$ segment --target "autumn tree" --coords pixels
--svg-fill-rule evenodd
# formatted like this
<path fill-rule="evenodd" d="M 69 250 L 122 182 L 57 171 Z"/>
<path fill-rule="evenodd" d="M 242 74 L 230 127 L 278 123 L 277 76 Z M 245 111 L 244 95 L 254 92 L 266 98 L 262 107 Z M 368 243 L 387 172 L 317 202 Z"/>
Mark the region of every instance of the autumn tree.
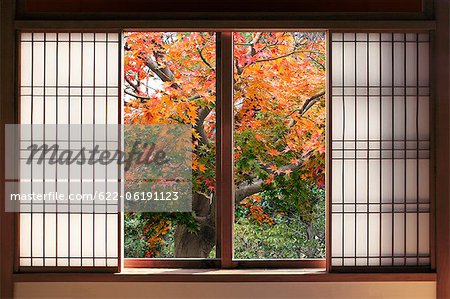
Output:
<path fill-rule="evenodd" d="M 270 197 L 277 201 L 294 200 L 300 209 L 302 221 L 308 228 L 312 222 L 311 209 L 316 199 L 312 196 L 297 196 L 312 186 L 324 188 L 325 124 L 325 48 L 324 33 L 312 32 L 245 32 L 234 34 L 234 52 L 235 178 L 235 204 L 250 209 L 249 217 L 260 223 L 271 223 L 271 218 L 256 204 L 261 192 L 282 191 L 282 197 L 275 194 Z M 216 125 L 215 121 L 216 77 L 215 34 L 206 32 L 174 33 L 146 32 L 132 32 L 125 35 L 124 69 L 125 87 L 125 124 L 191 124 L 193 140 L 193 213 L 148 213 L 138 217 L 145 217 L 150 223 L 142 232 L 148 245 L 146 256 L 155 258 L 168 230 L 174 229 L 174 257 L 208 257 L 215 244 L 215 147 Z M 313 238 L 315 233 L 310 231 L 307 238 Z"/>

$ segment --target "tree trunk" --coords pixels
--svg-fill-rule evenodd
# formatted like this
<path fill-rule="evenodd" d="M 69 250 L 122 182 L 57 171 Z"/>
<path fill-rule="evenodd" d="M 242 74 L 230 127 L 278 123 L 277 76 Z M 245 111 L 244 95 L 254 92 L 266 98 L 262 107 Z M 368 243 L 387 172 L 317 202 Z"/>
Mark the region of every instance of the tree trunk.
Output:
<path fill-rule="evenodd" d="M 200 224 L 200 230 L 196 233 L 190 233 L 184 225 L 177 225 L 174 236 L 175 242 L 175 257 L 180 258 L 207 258 L 209 255 L 215 244 L 215 236 L 214 227 L 206 224 Z"/>
<path fill-rule="evenodd" d="M 306 222 L 304 223 L 306 227 L 307 239 L 310 240 L 314 238 L 315 237 L 315 233 L 313 228 L 313 224 L 310 222 Z"/>
<path fill-rule="evenodd" d="M 304 222 L 306 229 L 307 239 L 309 240 L 313 240 L 316 236 L 316 232 L 314 231 L 313 224 L 312 222 Z M 316 256 L 317 249 L 315 248 L 309 247 L 309 249 L 304 252 L 305 255 L 310 258 Z"/>
<path fill-rule="evenodd" d="M 210 199 L 201 194 L 195 193 L 193 195 L 192 206 L 199 223 L 199 230 L 194 233 L 188 231 L 185 225 L 177 225 L 175 229 L 174 239 L 175 255 L 176 258 L 207 258 L 209 255 L 215 244 L 215 219 L 210 215 L 213 208 L 211 204 Z"/>

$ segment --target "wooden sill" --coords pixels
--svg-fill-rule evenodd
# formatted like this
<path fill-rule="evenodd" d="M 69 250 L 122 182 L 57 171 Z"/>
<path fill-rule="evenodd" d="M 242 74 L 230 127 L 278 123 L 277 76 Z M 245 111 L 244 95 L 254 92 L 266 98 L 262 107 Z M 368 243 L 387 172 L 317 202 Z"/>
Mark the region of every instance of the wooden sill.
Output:
<path fill-rule="evenodd" d="M 418 281 L 436 281 L 437 276 L 436 273 L 327 273 L 325 269 L 180 269 L 153 268 L 149 269 L 126 269 L 120 273 L 17 273 L 13 275 L 14 282 L 373 282 Z"/>

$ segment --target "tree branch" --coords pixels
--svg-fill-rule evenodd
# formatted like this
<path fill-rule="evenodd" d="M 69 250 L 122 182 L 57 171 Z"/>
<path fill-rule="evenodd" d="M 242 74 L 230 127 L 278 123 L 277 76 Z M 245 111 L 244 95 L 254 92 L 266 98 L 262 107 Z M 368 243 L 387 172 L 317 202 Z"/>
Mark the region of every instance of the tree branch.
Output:
<path fill-rule="evenodd" d="M 197 47 L 197 50 L 202 61 L 212 70 L 214 70 L 214 69 L 208 61 L 207 61 L 205 57 L 204 57 L 202 52 L 204 48 L 201 48 Z"/>
<path fill-rule="evenodd" d="M 200 142 L 200 143 L 205 144 L 205 145 L 209 143 L 209 140 L 204 129 L 204 124 L 203 126 L 204 121 L 211 111 L 212 109 L 209 107 L 204 107 L 206 108 L 201 108 L 198 113 L 198 117 L 196 121 L 195 128 L 201 137 Z"/>
<path fill-rule="evenodd" d="M 157 63 L 157 62 L 148 59 L 146 62 L 147 67 L 152 71 L 164 82 L 173 82 L 174 80 L 174 75 L 172 71 L 167 67 L 160 68 Z M 179 88 L 178 84 L 174 83 L 174 87 Z"/>
<path fill-rule="evenodd" d="M 128 84 L 136 91 L 134 92 L 139 92 L 139 86 L 131 81 L 128 77 L 129 76 L 125 76 L 125 79 Z"/>
<path fill-rule="evenodd" d="M 239 186 L 235 193 L 235 204 L 239 204 L 242 200 L 254 194 L 261 192 L 263 189 L 263 180 L 259 180 L 251 184 L 243 184 Z"/>
<path fill-rule="evenodd" d="M 250 45 L 250 49 L 248 55 L 253 56 L 256 54 L 255 45 L 260 40 L 262 36 L 262 32 L 257 32 L 254 37 Z"/>
<path fill-rule="evenodd" d="M 143 100 L 147 100 L 151 99 L 150 97 L 146 96 L 137 95 L 129 91 L 125 90 L 124 89 L 124 93 L 136 98 Z"/>
<path fill-rule="evenodd" d="M 147 58 L 146 63 L 147 67 L 152 71 L 164 82 L 173 82 L 175 77 L 173 73 L 167 66 L 162 68 L 161 69 L 156 62 Z M 205 144 L 209 142 L 204 129 L 203 123 L 205 119 L 211 111 L 211 108 L 206 107 L 199 110 L 198 117 L 196 121 L 195 128 L 201 137 L 200 143 Z M 196 48 L 199 52 L 200 56 L 209 67 L 213 69 L 212 67 L 203 56 L 200 48 Z M 151 99 L 148 97 L 144 97 L 129 93 L 126 94 L 142 99 Z M 199 94 L 193 96 L 188 99 L 191 101 L 200 98 Z M 178 89 L 180 87 L 177 83 L 173 83 L 173 86 Z"/>
<path fill-rule="evenodd" d="M 268 58 L 266 59 L 257 60 L 252 63 L 259 63 L 268 61 L 272 61 L 284 58 L 290 56 L 294 54 L 305 52 L 310 53 L 319 53 L 319 52 L 307 50 L 295 50 L 293 51 L 288 53 L 280 56 Z"/>
<path fill-rule="evenodd" d="M 325 68 L 324 64 L 321 63 L 310 55 L 308 57 L 317 64 L 324 70 L 325 70 Z"/>
<path fill-rule="evenodd" d="M 263 187 L 264 183 L 262 180 L 257 180 L 251 184 L 245 183 L 246 184 L 242 184 L 236 189 L 235 196 L 235 204 L 239 204 L 243 199 L 247 197 L 260 192 L 263 191 Z M 293 171 L 299 170 L 303 165 L 302 163 L 297 163 L 299 164 L 291 164 L 284 166 L 283 166 L 278 169 L 284 172 L 288 170 Z M 268 171 L 269 173 L 273 173 L 272 171 Z M 308 156 L 311 152 L 307 154 Z"/>
<path fill-rule="evenodd" d="M 325 95 L 325 91 L 323 91 L 321 92 L 316 94 L 305 100 L 305 101 L 302 107 L 298 112 L 302 115 L 304 115 L 317 101 Z"/>

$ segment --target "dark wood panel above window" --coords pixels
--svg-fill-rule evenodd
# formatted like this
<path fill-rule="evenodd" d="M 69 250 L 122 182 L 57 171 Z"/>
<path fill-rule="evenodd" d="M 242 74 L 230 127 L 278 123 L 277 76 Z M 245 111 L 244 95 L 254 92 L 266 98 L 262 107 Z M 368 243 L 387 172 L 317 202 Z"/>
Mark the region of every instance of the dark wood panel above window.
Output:
<path fill-rule="evenodd" d="M 18 11 L 30 15 L 43 13 L 47 14 L 70 13 L 82 14 L 91 13 L 114 13 L 123 14 L 127 13 L 182 12 L 250 12 L 254 13 L 261 12 L 279 12 L 302 13 L 308 12 L 337 13 L 418 13 L 422 12 L 423 4 L 423 0 L 338 0 L 294 1 L 286 0 L 282 0 L 275 2 L 268 0 L 247 0 L 243 1 L 237 0 L 218 1 L 198 0 L 181 1 L 177 0 L 170 0 L 160 1 L 130 0 L 126 1 L 118 0 L 74 0 L 70 1 L 48 0 L 22 0 L 18 2 Z"/>

